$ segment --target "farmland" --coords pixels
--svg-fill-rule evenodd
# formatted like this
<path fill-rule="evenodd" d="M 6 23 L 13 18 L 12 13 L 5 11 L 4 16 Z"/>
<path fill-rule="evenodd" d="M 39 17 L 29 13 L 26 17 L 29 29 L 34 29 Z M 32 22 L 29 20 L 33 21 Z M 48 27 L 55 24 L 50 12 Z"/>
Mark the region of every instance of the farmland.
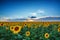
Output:
<path fill-rule="evenodd" d="M 0 22 L 0 40 L 59 40 L 60 38 L 60 22 Z"/>

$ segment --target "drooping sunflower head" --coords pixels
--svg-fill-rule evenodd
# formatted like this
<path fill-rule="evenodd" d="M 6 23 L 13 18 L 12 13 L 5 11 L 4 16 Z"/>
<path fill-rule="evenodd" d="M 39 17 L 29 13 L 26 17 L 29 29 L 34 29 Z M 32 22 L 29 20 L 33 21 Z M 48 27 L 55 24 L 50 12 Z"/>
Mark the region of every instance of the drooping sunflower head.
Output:
<path fill-rule="evenodd" d="M 49 34 L 47 33 L 46 32 L 44 36 L 46 37 L 44 38 L 49 38 Z"/>
<path fill-rule="evenodd" d="M 26 36 L 30 36 L 30 31 L 27 31 L 26 34 Z"/>
<path fill-rule="evenodd" d="M 10 28 L 6 27 L 6 31 L 7 30 Z"/>
<path fill-rule="evenodd" d="M 9 30 L 10 26 L 5 26 L 6 30 Z"/>
<path fill-rule="evenodd" d="M 20 26 L 15 26 L 14 29 L 13 33 L 16 34 L 18 34 L 21 30 L 22 27 Z"/>
<path fill-rule="evenodd" d="M 58 29 L 58 32 L 60 32 L 60 26 Z"/>

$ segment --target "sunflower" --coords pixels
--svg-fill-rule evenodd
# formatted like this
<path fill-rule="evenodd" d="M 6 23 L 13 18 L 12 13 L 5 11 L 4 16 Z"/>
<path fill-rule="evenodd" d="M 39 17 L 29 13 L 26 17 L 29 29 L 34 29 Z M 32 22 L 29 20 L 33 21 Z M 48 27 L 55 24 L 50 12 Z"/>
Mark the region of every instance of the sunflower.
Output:
<path fill-rule="evenodd" d="M 18 34 L 20 32 L 22 27 L 20 26 L 15 26 L 13 30 L 14 35 L 15 34 Z"/>
<path fill-rule="evenodd" d="M 60 32 L 60 26 L 58 29 L 58 32 Z"/>
<path fill-rule="evenodd" d="M 38 26 L 35 26 L 35 28 L 38 28 Z"/>
<path fill-rule="evenodd" d="M 26 34 L 26 36 L 30 36 L 30 31 L 27 31 Z"/>
<path fill-rule="evenodd" d="M 44 26 L 47 27 L 49 26 L 49 22 L 45 23 L 44 21 Z"/>
<path fill-rule="evenodd" d="M 0 25 L 1 26 L 3 26 L 2 22 Z"/>
<path fill-rule="evenodd" d="M 7 30 L 10 28 L 6 27 L 6 31 Z"/>
<path fill-rule="evenodd" d="M 31 26 L 31 24 L 28 24 L 28 28 L 32 27 Z"/>
<path fill-rule="evenodd" d="M 47 33 L 46 32 L 44 36 L 46 37 L 44 38 L 49 38 L 49 34 Z"/>
<path fill-rule="evenodd" d="M 14 31 L 14 27 L 16 26 L 10 26 L 10 30 L 13 31 Z"/>
<path fill-rule="evenodd" d="M 3 23 L 0 23 L 0 26 L 5 26 L 7 24 Z"/>
<path fill-rule="evenodd" d="M 10 27 L 9 26 L 5 26 L 5 29 L 8 30 L 9 30 Z"/>

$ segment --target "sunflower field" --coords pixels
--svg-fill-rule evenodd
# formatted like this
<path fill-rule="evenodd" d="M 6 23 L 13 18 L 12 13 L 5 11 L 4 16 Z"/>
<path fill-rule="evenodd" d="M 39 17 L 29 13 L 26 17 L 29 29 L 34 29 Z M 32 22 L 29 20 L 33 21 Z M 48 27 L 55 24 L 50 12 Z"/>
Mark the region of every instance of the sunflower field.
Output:
<path fill-rule="evenodd" d="M 21 22 L 17 23 L 13 24 L 15 23 L 7 23 L 9 22 L 5 23 L 1 22 L 0 25 L 0 40 L 60 40 L 60 22 L 55 23 L 57 22 L 53 23 L 47 22 L 48 23 L 43 22 L 37 23 L 33 22 L 35 23 L 30 22 L 32 23 L 27 23 L 23 22 L 25 23 L 19 23 Z"/>

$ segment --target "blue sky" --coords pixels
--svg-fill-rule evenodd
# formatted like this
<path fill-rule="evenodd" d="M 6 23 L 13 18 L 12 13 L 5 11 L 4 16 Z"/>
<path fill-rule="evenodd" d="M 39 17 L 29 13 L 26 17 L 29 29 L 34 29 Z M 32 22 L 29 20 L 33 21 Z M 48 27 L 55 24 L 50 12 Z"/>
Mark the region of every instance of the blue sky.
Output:
<path fill-rule="evenodd" d="M 4 17 L 15 18 L 25 17 L 32 16 L 40 17 L 47 16 L 60 16 L 60 1 L 58 0 L 14 0 L 16 1 L 12 0 L 8 1 L 7 0 L 5 1 L 0 1 L 0 10 L 1 8 L 0 13 L 0 17 Z"/>

